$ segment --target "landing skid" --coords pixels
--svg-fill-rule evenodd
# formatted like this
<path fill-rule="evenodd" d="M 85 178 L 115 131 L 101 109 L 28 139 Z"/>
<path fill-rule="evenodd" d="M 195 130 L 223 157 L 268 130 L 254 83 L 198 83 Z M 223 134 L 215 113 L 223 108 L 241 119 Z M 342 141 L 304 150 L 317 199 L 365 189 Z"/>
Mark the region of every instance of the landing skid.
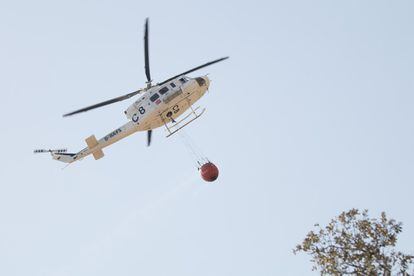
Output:
<path fill-rule="evenodd" d="M 165 137 L 169 137 L 171 136 L 192 122 L 198 118 L 204 113 L 205 109 L 206 108 L 204 108 L 200 110 L 200 106 L 194 109 L 191 107 L 191 112 L 185 116 L 185 117 L 178 121 L 175 121 L 171 118 L 172 125 L 168 126 L 167 122 L 162 118 L 165 126 L 168 132 L 167 136 Z"/>

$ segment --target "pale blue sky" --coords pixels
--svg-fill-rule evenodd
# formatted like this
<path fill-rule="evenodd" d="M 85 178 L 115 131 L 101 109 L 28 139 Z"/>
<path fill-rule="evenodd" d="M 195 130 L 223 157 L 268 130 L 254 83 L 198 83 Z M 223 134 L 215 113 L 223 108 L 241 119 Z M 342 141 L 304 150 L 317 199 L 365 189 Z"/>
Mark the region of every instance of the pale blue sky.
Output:
<path fill-rule="evenodd" d="M 197 1 L 4 1 L 0 2 L 0 73 L 2 145 L 0 196 L 0 275 L 206 275 L 312 275 L 307 256 L 292 254 L 292 249 L 317 222 L 324 223 L 342 211 L 351 208 L 369 208 L 374 215 L 384 211 L 405 224 L 398 247 L 409 253 L 414 253 L 414 219 L 412 213 L 414 150 L 413 140 L 414 70 L 413 1 L 217 1 Z M 92 134 L 101 137 L 126 121 L 123 112 L 132 100 L 70 118 L 61 118 L 62 113 L 133 91 L 144 85 L 143 24 L 146 17 L 150 17 L 150 50 L 152 77 L 158 81 L 213 59 L 228 55 L 231 59 L 190 75 L 195 76 L 209 73 L 212 80 L 210 92 L 199 104 L 208 108 L 204 116 L 185 130 L 209 158 L 217 163 L 221 171 L 220 179 L 211 185 L 202 181 L 178 136 L 166 139 L 162 129 L 155 132 L 152 147 L 145 148 L 145 133 L 138 133 L 105 150 L 106 157 L 96 162 L 91 157 L 62 171 L 62 163 L 51 160 L 49 155 L 32 155 L 32 149 L 40 147 L 67 147 L 75 152 L 85 146 L 84 139 Z"/>

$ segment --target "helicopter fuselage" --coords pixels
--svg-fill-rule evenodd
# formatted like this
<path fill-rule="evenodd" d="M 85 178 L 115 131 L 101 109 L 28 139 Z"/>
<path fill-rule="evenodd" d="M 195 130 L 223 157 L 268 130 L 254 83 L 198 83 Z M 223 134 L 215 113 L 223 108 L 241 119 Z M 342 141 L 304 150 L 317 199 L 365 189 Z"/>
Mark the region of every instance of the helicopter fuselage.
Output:
<path fill-rule="evenodd" d="M 92 153 L 96 159 L 100 159 L 103 155 L 102 149 L 138 131 L 145 131 L 155 129 L 174 121 L 181 115 L 190 108 L 198 100 L 203 96 L 208 89 L 210 82 L 207 77 L 190 78 L 182 76 L 162 85 L 156 85 L 150 88 L 137 100 L 124 111 L 126 116 L 129 121 L 127 123 L 111 132 L 102 138 L 98 140 L 93 136 L 86 138 L 87 147 L 75 154 L 70 154 L 52 153 L 53 158 L 63 162 L 70 163 L 82 159 Z"/>
<path fill-rule="evenodd" d="M 162 85 L 157 85 L 151 88 L 135 102 L 124 112 L 127 118 L 135 124 L 136 131 L 142 131 L 154 129 L 173 121 L 176 119 L 187 110 L 199 99 L 205 94 L 209 86 L 209 80 L 207 77 L 189 78 L 183 76 Z"/>

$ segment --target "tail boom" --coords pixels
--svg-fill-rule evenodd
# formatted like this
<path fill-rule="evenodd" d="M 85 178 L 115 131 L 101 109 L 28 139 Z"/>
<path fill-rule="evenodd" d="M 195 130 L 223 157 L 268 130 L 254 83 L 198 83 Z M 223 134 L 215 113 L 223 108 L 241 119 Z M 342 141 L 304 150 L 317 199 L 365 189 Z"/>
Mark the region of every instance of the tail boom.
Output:
<path fill-rule="evenodd" d="M 80 160 L 89 155 L 92 154 L 95 160 L 101 159 L 104 155 L 102 149 L 132 134 L 138 130 L 137 125 L 131 121 L 98 140 L 92 135 L 84 140 L 88 146 L 77 153 L 55 152 L 51 152 L 53 159 L 66 163 L 71 163 Z"/>

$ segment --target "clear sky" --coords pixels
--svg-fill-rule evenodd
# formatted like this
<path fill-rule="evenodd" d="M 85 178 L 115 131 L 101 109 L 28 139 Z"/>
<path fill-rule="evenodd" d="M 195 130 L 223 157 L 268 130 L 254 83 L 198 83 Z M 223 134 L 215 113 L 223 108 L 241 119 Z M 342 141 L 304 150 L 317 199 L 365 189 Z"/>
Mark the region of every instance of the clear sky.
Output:
<path fill-rule="evenodd" d="M 412 211 L 414 176 L 414 77 L 413 1 L 210 1 L 1 1 L 0 6 L 0 111 L 2 147 L 0 193 L 0 275 L 175 275 L 179 276 L 276 275 L 312 275 L 308 256 L 294 256 L 291 251 L 316 222 L 323 223 L 348 208 L 368 208 L 374 216 L 385 210 L 392 218 L 405 222 L 398 247 L 408 253 L 414 254 L 414 218 Z M 155 131 L 151 148 L 145 147 L 145 133 L 138 133 L 104 150 L 106 156 L 97 162 L 90 157 L 63 170 L 63 164 L 52 160 L 49 155 L 34 155 L 31 150 L 38 148 L 68 147 L 73 152 L 85 147 L 84 139 L 93 133 L 99 138 L 126 122 L 123 112 L 132 100 L 69 118 L 60 117 L 66 112 L 130 92 L 144 86 L 143 25 L 146 17 L 150 17 L 150 51 L 152 78 L 159 81 L 213 59 L 228 55 L 231 59 L 190 75 L 196 76 L 208 73 L 212 81 L 209 93 L 199 103 L 208 110 L 185 130 L 207 156 L 220 167 L 220 180 L 210 184 L 202 181 L 179 136 L 166 138 L 163 128 Z"/>

